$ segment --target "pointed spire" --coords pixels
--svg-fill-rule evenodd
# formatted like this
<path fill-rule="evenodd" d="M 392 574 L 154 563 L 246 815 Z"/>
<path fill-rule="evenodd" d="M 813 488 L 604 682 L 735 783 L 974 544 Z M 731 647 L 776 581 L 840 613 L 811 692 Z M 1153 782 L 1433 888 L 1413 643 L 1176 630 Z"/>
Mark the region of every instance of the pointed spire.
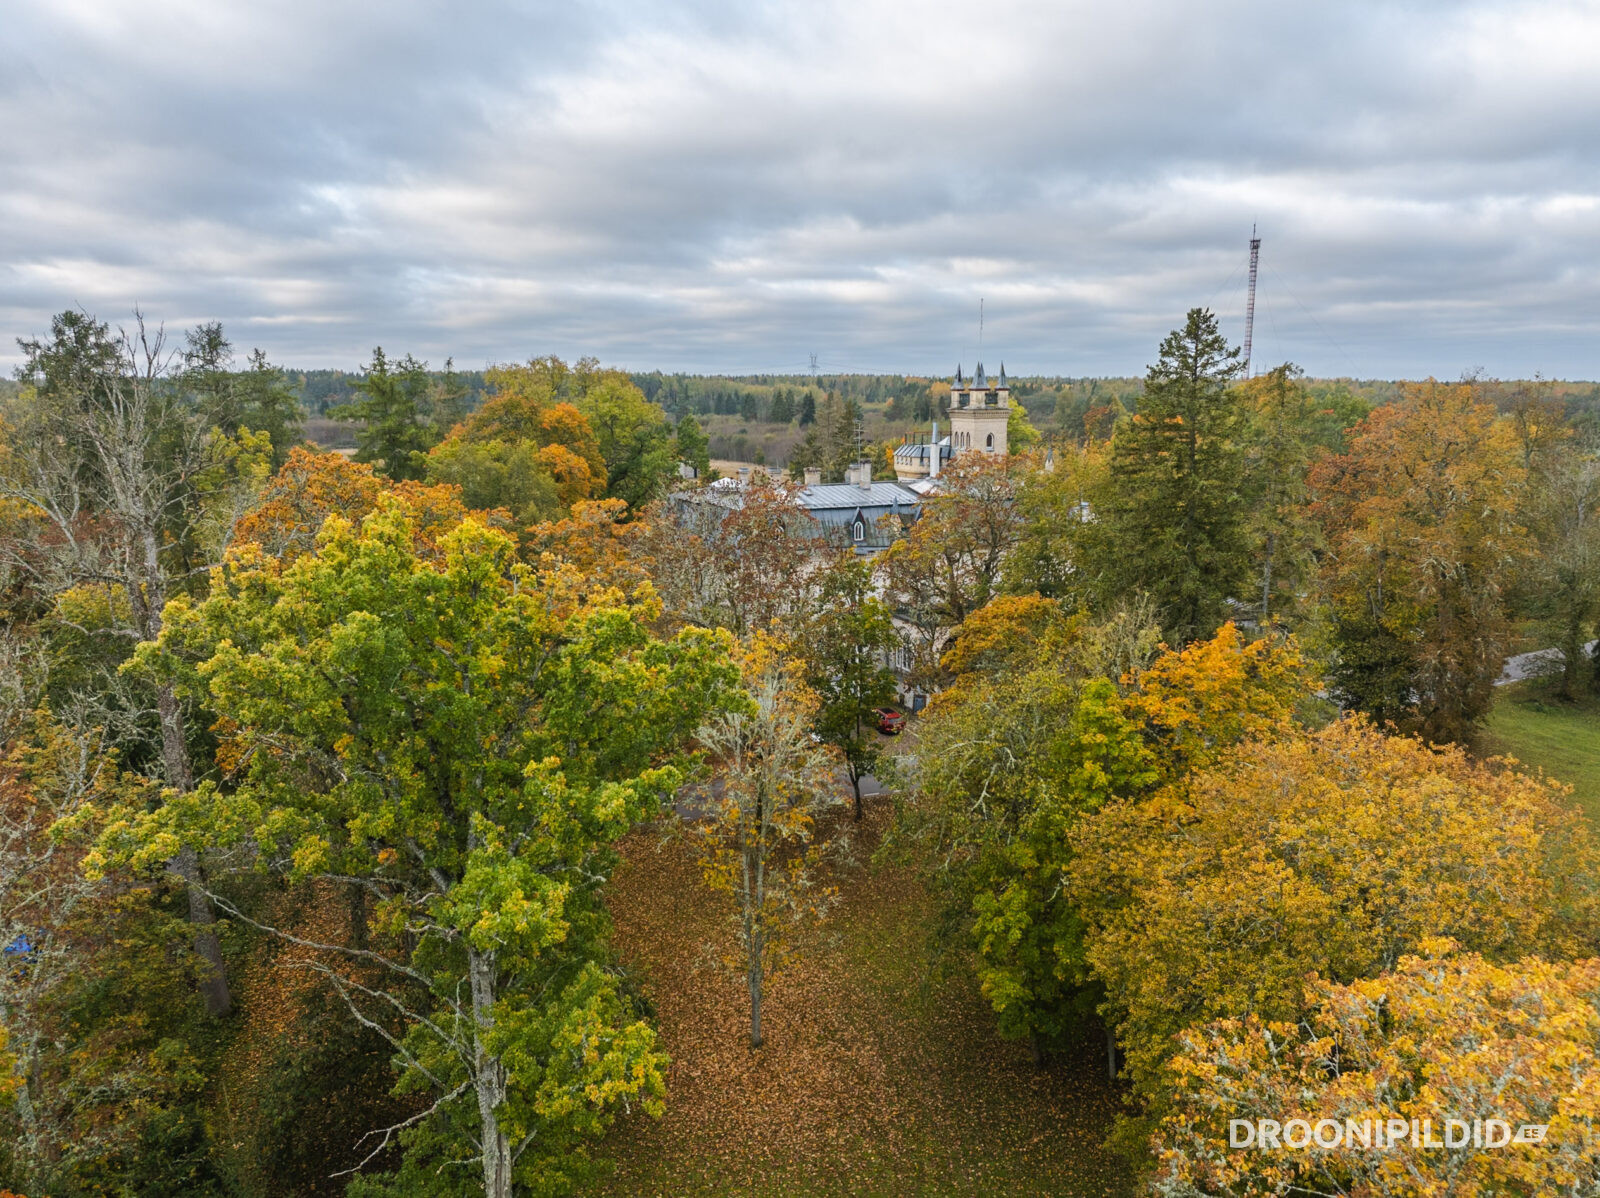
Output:
<path fill-rule="evenodd" d="M 1002 360 L 999 377 L 999 387 L 1003 389 L 1007 388 L 1008 384 L 1004 365 Z"/>
<path fill-rule="evenodd" d="M 973 382 L 974 388 L 984 389 L 987 385 L 986 377 L 983 365 L 980 360 L 977 365 Z"/>
<path fill-rule="evenodd" d="M 963 383 L 962 368 L 958 362 L 958 365 L 954 380 L 956 389 L 960 389 Z"/>

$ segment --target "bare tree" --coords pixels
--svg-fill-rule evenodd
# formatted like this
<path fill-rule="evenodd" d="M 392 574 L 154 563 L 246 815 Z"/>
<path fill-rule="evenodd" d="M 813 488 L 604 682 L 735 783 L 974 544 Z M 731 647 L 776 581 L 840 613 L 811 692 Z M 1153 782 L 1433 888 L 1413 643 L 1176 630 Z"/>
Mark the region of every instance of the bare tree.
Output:
<path fill-rule="evenodd" d="M 111 336 L 105 325 L 58 317 L 53 343 L 21 342 L 30 362 L 23 374 L 35 384 L 5 414 L 9 446 L 0 461 L 0 496 L 17 502 L 24 512 L 17 535 L 0 536 L 0 558 L 11 577 L 47 597 L 84 587 L 105 593 L 108 622 L 79 632 L 132 645 L 158 638 L 167 600 L 202 583 L 208 570 L 221 559 L 235 521 L 264 477 L 264 463 L 253 459 L 251 443 L 218 436 L 203 423 L 171 377 L 175 357 L 159 328 L 151 331 L 137 312 L 133 327 Z M 232 1008 L 211 906 L 200 883 L 200 865 L 191 849 L 174 858 L 170 867 L 187 882 L 196 950 L 209 966 L 203 997 L 212 1015 L 224 1015 Z M 156 679 L 154 697 L 162 773 L 166 784 L 184 793 L 195 785 L 184 711 L 170 680 Z"/>

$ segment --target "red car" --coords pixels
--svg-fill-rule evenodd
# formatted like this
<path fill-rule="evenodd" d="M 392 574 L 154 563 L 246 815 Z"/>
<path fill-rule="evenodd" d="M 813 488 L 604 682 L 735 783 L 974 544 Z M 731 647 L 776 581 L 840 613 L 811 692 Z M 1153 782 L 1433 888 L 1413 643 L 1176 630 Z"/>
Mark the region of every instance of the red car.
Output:
<path fill-rule="evenodd" d="M 906 717 L 897 711 L 887 708 L 874 709 L 874 713 L 877 718 L 877 726 L 880 731 L 887 734 L 897 734 L 903 729 Z"/>

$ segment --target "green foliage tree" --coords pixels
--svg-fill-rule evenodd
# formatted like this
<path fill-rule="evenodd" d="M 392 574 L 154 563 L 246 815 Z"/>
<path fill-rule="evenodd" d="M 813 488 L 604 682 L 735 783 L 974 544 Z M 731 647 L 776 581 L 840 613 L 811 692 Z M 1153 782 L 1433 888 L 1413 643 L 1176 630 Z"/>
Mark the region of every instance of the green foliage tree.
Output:
<path fill-rule="evenodd" d="M 1037 1054 L 1090 1019 L 1100 995 L 1084 961 L 1082 920 L 1062 895 L 1064 872 L 1072 857 L 1068 835 L 1077 821 L 1116 796 L 1140 792 L 1158 777 L 1137 722 L 1121 712 L 1116 686 L 1097 674 L 1100 642 L 1054 601 L 1036 596 L 1000 596 L 968 619 L 945 661 L 954 681 L 930 703 L 920 722 L 917 749 L 906 771 L 920 798 L 902 817 L 900 830 L 932 847 L 930 880 L 943 896 L 951 925 L 960 928 L 975 950 L 976 978 L 1004 1036 L 1028 1040 Z"/>
<path fill-rule="evenodd" d="M 667 480 L 674 474 L 677 460 L 674 434 L 661 408 L 649 402 L 625 376 L 606 376 L 583 393 L 576 404 L 592 425 L 607 469 L 607 495 L 624 501 L 637 510 L 659 495 Z"/>
<path fill-rule="evenodd" d="M 408 1148 L 396 1185 L 411 1193 L 448 1161 L 477 1161 L 485 1194 L 507 1198 L 514 1185 L 550 1186 L 583 1161 L 584 1145 L 625 1101 L 660 1111 L 662 1055 L 606 965 L 600 887 L 615 860 L 611 845 L 680 781 L 669 757 L 734 682 L 726 635 L 690 629 L 664 644 L 646 630 L 656 613 L 645 593 L 631 605 L 611 591 L 579 604 L 580 579 L 566 567 L 537 572 L 517 562 L 513 539 L 469 519 L 444 538 L 438 555 L 418 552 L 413 508 L 388 495 L 358 529 L 330 515 L 316 549 L 282 570 L 247 545 L 203 604 L 175 603 L 160 643 L 141 647 L 141 658 L 203 692 L 231 731 L 224 747 L 236 778 L 150 812 L 135 808 L 113 812 L 98 860 L 142 863 L 185 844 L 248 847 L 260 870 L 350 889 L 371 903 L 368 946 L 291 940 L 368 1026 L 386 1030 L 403 1072 L 400 1087 L 432 1097 L 413 1117 L 387 1131 Z M 234 917 L 262 926 L 235 905 Z"/>
<path fill-rule="evenodd" d="M 796 417 L 796 406 L 792 389 L 785 387 L 780 387 L 775 391 L 768 414 L 768 419 L 772 422 L 780 424 L 790 424 Z"/>
<path fill-rule="evenodd" d="M 1248 469 L 1254 484 L 1249 520 L 1256 560 L 1261 623 L 1295 607 L 1300 596 L 1306 592 L 1314 569 L 1314 554 L 1319 545 L 1316 526 L 1308 510 L 1308 473 L 1320 447 L 1315 443 L 1315 406 L 1298 367 L 1289 362 L 1241 385 L 1249 412 Z"/>
<path fill-rule="evenodd" d="M 1247 410 L 1238 392 L 1228 386 L 1237 369 L 1238 350 L 1228 346 L 1211 311 L 1191 309 L 1183 327 L 1164 338 L 1157 363 L 1149 368 L 1138 412 L 1120 424 L 1114 436 L 1106 508 L 1097 514 L 1098 554 L 1113 595 L 1140 590 L 1156 599 L 1169 640 L 1179 644 L 1210 636 L 1223 621 L 1226 601 L 1244 593 L 1250 577 L 1249 493 L 1244 479 Z"/>
<path fill-rule="evenodd" d="M 874 709 L 894 704 L 897 692 L 894 674 L 887 665 L 887 656 L 900 645 L 890 608 L 877 596 L 871 563 L 848 552 L 837 557 L 821 576 L 817 604 L 806 635 L 809 684 L 821 700 L 815 729 L 824 743 L 835 746 L 842 754 L 853 789 L 855 819 L 864 817 L 860 778 L 874 769 L 881 752 Z"/>
<path fill-rule="evenodd" d="M 364 422 L 357 434 L 358 449 L 354 460 L 371 464 L 394 480 L 420 480 L 425 474 L 425 455 L 436 439 L 428 420 L 428 396 L 431 383 L 425 364 L 408 355 L 392 367 L 381 346 L 376 348 L 363 378 L 353 385 L 360 398 L 333 409 L 331 414 L 339 420 Z"/>
<path fill-rule="evenodd" d="M 258 348 L 249 355 L 248 369 L 236 375 L 234 385 L 238 406 L 240 427 L 267 434 L 272 442 L 272 470 L 282 469 L 292 448 L 304 442 L 304 417 L 302 407 L 288 386 L 282 370 L 268 362 L 264 351 Z"/>
<path fill-rule="evenodd" d="M 817 402 L 815 393 L 808 389 L 802 395 L 799 402 L 797 419 L 799 425 L 803 427 L 815 423 L 817 416 Z"/>
<path fill-rule="evenodd" d="M 678 422 L 676 429 L 676 455 L 678 460 L 693 467 L 697 478 L 708 479 L 710 474 L 709 440 L 693 414 L 685 413 Z"/>

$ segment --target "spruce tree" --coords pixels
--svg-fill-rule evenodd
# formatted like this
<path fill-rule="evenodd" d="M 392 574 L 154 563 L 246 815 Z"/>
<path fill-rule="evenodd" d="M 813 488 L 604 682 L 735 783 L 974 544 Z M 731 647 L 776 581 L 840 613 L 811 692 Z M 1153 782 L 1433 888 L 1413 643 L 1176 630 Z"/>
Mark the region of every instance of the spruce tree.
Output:
<path fill-rule="evenodd" d="M 1113 442 L 1109 501 L 1100 521 L 1103 574 L 1117 596 L 1139 590 L 1156 600 L 1167 637 L 1176 646 L 1212 635 L 1224 620 L 1226 600 L 1246 597 L 1251 581 L 1249 505 L 1244 442 L 1247 435 L 1247 410 L 1240 394 L 1228 386 L 1236 371 L 1240 351 L 1228 345 L 1211 310 L 1190 310 L 1184 325 L 1162 341 L 1158 362 L 1149 368 L 1137 413 L 1120 423 Z"/>

